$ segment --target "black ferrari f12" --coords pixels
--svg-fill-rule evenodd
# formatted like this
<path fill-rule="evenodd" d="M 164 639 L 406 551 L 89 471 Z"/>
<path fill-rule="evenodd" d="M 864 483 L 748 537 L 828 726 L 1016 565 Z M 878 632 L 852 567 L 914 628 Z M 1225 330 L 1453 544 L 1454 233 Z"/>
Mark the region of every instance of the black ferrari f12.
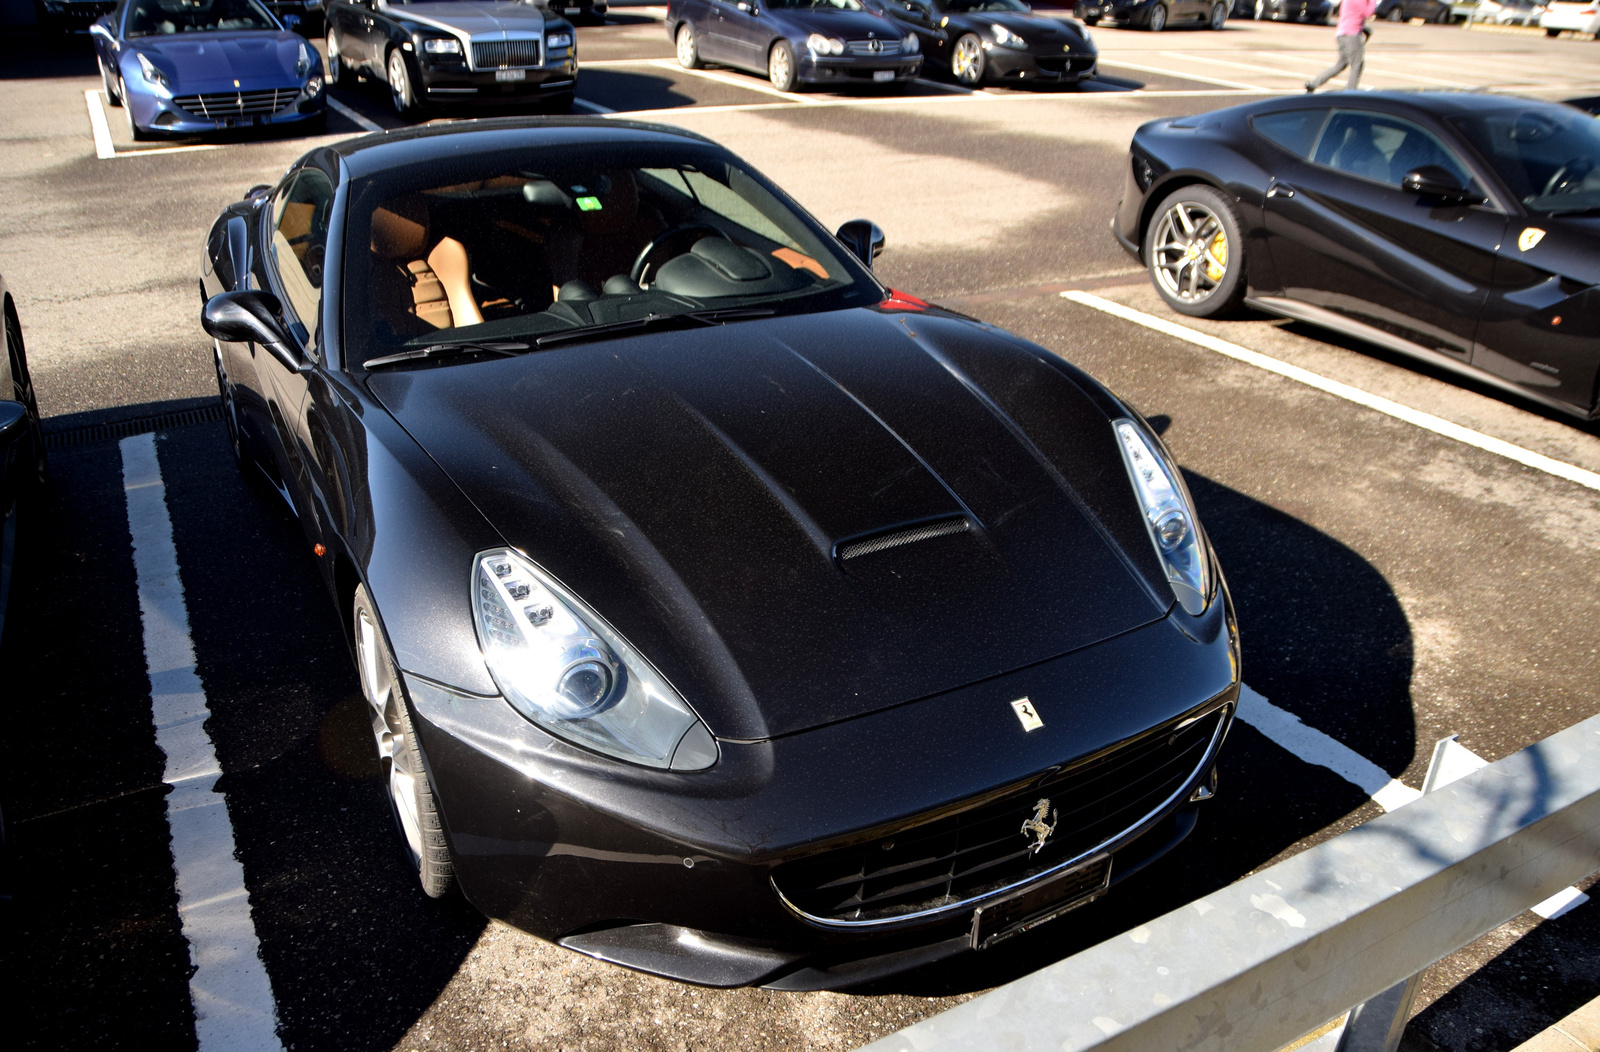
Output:
<path fill-rule="evenodd" d="M 1431 92 L 1358 92 L 1275 100 L 1144 125 L 1132 139 L 1125 191 L 1112 225 L 1119 241 L 1146 265 L 1156 288 L 1175 310 L 1197 316 L 1223 315 L 1244 303 L 1268 312 L 1320 325 L 1518 393 L 1564 412 L 1593 420 L 1600 410 L 1600 127 L 1591 116 L 1565 105 L 1495 95 Z"/>
<path fill-rule="evenodd" d="M 571 120 L 461 122 L 322 146 L 218 218 L 204 250 L 202 285 L 227 425 L 243 470 L 264 475 L 294 509 L 347 627 L 397 823 L 424 889 L 437 896 L 456 886 L 483 912 L 595 957 L 702 984 L 837 988 L 1001 940 L 1089 901 L 1182 841 L 1209 795 L 1239 689 L 1238 648 L 1228 594 L 1176 463 L 1141 417 L 1081 371 L 1041 348 L 880 285 L 869 269 L 884 236 L 859 219 L 830 235 L 768 181 L 712 142 L 656 125 Z"/>

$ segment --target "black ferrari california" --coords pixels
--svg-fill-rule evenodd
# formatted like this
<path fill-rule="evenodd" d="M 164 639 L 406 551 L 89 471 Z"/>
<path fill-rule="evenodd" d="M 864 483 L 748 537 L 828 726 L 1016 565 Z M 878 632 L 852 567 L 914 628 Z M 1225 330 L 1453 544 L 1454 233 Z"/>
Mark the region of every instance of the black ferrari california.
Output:
<path fill-rule="evenodd" d="M 863 0 L 873 8 L 904 24 L 921 42 L 921 48 L 933 67 L 945 70 L 961 83 L 976 86 L 992 81 L 1039 83 L 1073 83 L 1095 76 L 1099 57 L 1089 29 L 1075 20 L 1036 15 L 1023 0 Z"/>
<path fill-rule="evenodd" d="M 1112 222 L 1117 239 L 1148 267 L 1152 281 L 1169 306 L 1202 317 L 1226 314 L 1242 304 L 1331 329 L 1519 393 L 1548 406 L 1592 420 L 1600 411 L 1600 127 L 1591 116 L 1566 105 L 1488 94 L 1437 92 L 1358 92 L 1283 99 L 1144 124 L 1132 140 L 1124 195 Z"/>
<path fill-rule="evenodd" d="M 859 219 L 830 235 L 775 186 L 712 141 L 657 125 L 567 119 L 466 122 L 377 135 L 319 148 L 218 217 L 203 253 L 204 328 L 211 334 L 227 427 L 243 470 L 263 476 L 296 514 L 347 628 L 398 828 L 426 892 L 460 891 L 482 912 L 598 958 L 702 984 L 840 987 L 1001 940 L 1091 900 L 1182 841 L 1207 797 L 1239 688 L 1238 650 L 1228 594 L 1176 463 L 1144 419 L 1082 372 L 1038 346 L 880 285 L 870 269 L 884 236 Z"/>

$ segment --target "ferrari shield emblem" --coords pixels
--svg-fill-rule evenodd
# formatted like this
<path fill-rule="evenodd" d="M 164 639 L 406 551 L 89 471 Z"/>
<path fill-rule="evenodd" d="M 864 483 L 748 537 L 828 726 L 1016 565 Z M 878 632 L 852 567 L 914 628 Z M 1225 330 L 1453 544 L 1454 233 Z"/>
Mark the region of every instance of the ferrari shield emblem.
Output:
<path fill-rule="evenodd" d="M 1526 252 L 1538 245 L 1546 233 L 1542 228 L 1528 227 L 1521 232 L 1518 239 L 1518 247 L 1520 251 Z"/>
<path fill-rule="evenodd" d="M 238 88 L 242 85 L 238 79 L 233 80 L 233 87 Z"/>
<path fill-rule="evenodd" d="M 1043 727 L 1043 722 L 1028 697 L 1023 697 L 1010 703 L 1024 730 L 1030 732 Z"/>
<path fill-rule="evenodd" d="M 1071 52 L 1071 44 L 1063 44 L 1063 51 L 1067 52 Z"/>

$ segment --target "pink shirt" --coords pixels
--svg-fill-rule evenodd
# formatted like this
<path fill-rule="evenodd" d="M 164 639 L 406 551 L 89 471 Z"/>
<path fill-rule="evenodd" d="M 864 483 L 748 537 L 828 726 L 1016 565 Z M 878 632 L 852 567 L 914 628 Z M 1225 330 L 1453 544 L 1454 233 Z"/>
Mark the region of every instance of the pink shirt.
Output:
<path fill-rule="evenodd" d="M 1374 16 L 1377 0 L 1341 0 L 1336 32 L 1337 36 L 1351 36 L 1359 33 L 1365 21 Z"/>

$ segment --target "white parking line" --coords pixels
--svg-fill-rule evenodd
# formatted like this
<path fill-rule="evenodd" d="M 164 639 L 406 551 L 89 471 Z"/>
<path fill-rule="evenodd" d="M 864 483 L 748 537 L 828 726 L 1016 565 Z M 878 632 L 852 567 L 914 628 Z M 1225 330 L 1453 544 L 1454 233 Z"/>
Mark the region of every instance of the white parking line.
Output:
<path fill-rule="evenodd" d="M 1263 88 L 1255 84 L 1216 78 L 1193 73 L 1177 72 L 1169 68 L 1139 64 L 1117 59 L 1111 59 L 1102 54 L 1098 61 L 1100 66 L 1109 66 L 1165 76 L 1177 79 L 1186 80 L 1261 94 L 1277 94 L 1281 92 Z"/>
<path fill-rule="evenodd" d="M 585 99 L 577 98 L 573 98 L 573 105 L 593 113 L 603 115 L 609 115 L 618 112 L 613 109 Z"/>
<path fill-rule="evenodd" d="M 1196 330 L 1085 292 L 1070 290 L 1059 293 L 1061 297 L 1208 349 L 1261 369 L 1274 373 L 1462 443 L 1595 490 L 1600 490 L 1600 474 L 1569 464 L 1327 377 Z"/>
<path fill-rule="evenodd" d="M 281 1052 L 275 1001 L 263 963 L 225 799 L 215 788 L 221 769 L 204 724 L 211 712 L 199 677 L 154 435 L 129 436 L 119 443 L 156 742 L 166 758 L 163 782 L 173 788 L 165 801 L 178 898 L 178 914 L 194 970 L 189 985 L 200 1052 Z"/>
<path fill-rule="evenodd" d="M 1329 735 L 1307 725 L 1291 712 L 1273 705 L 1247 685 L 1241 685 L 1238 717 L 1305 762 L 1329 769 L 1364 791 L 1386 811 L 1391 811 L 1421 796 L 1421 792 L 1393 779 L 1379 767 Z"/>
<path fill-rule="evenodd" d="M 97 159 L 106 159 L 116 155 L 111 137 L 108 122 L 101 99 L 102 92 L 97 89 L 85 91 L 85 95 Z"/>
<path fill-rule="evenodd" d="M 694 70 L 686 69 L 676 62 L 668 59 L 648 60 L 649 65 L 679 73 L 713 81 L 750 91 L 772 95 L 792 103 L 817 105 L 818 101 L 797 93 L 783 92 L 757 80 L 745 79 L 706 70 Z"/>
<path fill-rule="evenodd" d="M 328 95 L 326 101 L 328 107 L 369 132 L 381 132 L 385 128 Z"/>

